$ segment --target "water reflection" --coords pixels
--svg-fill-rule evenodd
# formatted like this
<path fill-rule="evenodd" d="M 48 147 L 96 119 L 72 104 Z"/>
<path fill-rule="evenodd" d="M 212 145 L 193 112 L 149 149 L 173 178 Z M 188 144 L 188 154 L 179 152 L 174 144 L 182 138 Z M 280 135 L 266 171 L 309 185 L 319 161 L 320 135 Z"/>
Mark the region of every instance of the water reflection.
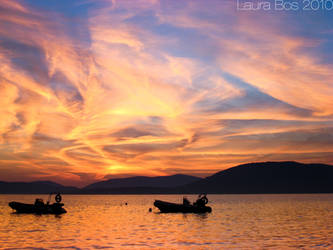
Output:
<path fill-rule="evenodd" d="M 140 249 L 153 248 L 172 249 L 191 248 L 226 248 L 299 248 L 333 248 L 333 194 L 325 195 L 209 195 L 213 210 L 212 214 L 162 214 L 152 206 L 154 199 L 169 200 L 173 202 L 181 202 L 182 196 L 172 195 L 168 196 L 144 195 L 137 196 L 105 195 L 94 195 L 90 196 L 78 195 L 63 195 L 64 201 L 68 213 L 61 215 L 14 214 L 6 203 L 11 200 L 16 200 L 24 202 L 33 200 L 35 196 L 23 195 L 0 195 L 0 212 L 2 220 L 0 227 L 0 244 L 2 248 L 19 248 L 30 247 L 51 249 L 55 247 L 86 248 L 136 248 Z M 153 208 L 151 213 L 148 208 Z"/>

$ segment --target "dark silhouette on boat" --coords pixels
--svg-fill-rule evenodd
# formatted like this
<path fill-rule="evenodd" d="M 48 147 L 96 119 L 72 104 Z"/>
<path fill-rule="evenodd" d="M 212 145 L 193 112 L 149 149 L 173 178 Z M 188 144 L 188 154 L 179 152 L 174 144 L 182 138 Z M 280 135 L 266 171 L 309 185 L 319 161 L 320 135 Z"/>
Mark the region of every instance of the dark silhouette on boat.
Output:
<path fill-rule="evenodd" d="M 155 200 L 154 205 L 155 207 L 159 208 L 160 212 L 165 213 L 209 213 L 212 211 L 211 207 L 205 205 L 208 203 L 208 199 L 205 194 L 201 194 L 196 201 L 192 205 L 190 202 L 187 198 L 183 197 L 183 202 L 182 204 L 167 202 L 159 200 Z"/>
<path fill-rule="evenodd" d="M 47 203 L 43 203 L 45 202 L 41 199 L 39 198 L 36 199 L 34 204 L 29 204 L 18 202 L 12 201 L 14 202 L 9 202 L 9 206 L 13 209 L 16 210 L 16 213 L 24 213 L 45 214 L 62 214 L 67 212 L 63 207 L 64 205 L 65 204 L 61 203 L 62 198 L 60 194 L 61 193 L 50 193 Z M 55 199 L 56 202 L 51 204 L 50 203 L 51 198 L 53 194 L 56 194 Z"/>

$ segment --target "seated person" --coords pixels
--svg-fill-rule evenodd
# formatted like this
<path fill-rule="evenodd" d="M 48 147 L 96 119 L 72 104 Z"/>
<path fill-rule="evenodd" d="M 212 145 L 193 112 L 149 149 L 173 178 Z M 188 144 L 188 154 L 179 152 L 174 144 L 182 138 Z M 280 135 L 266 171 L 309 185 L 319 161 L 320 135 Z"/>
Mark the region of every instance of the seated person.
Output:
<path fill-rule="evenodd" d="M 38 198 L 35 200 L 35 204 L 33 205 L 38 206 L 43 206 L 44 205 L 44 201 L 42 199 Z"/>
<path fill-rule="evenodd" d="M 190 205 L 190 201 L 185 197 L 183 197 L 183 205 Z"/>

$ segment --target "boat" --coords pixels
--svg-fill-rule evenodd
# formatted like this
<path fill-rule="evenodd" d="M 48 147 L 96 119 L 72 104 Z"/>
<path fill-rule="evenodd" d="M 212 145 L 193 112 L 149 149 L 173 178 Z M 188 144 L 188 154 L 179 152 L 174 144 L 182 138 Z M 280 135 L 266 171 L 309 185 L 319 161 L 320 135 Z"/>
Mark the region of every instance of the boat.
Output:
<path fill-rule="evenodd" d="M 205 205 L 208 203 L 208 198 L 204 195 L 199 195 L 197 201 L 192 204 L 185 198 L 183 198 L 183 203 L 181 204 L 177 203 L 173 203 L 159 200 L 155 200 L 154 205 L 156 207 L 163 213 L 209 213 L 212 211 L 211 207 Z"/>
<path fill-rule="evenodd" d="M 50 199 L 53 193 L 52 192 L 49 196 L 48 202 L 46 204 L 42 199 L 38 198 L 36 199 L 34 204 L 29 204 L 18 202 L 12 201 L 14 202 L 9 202 L 9 206 L 18 213 L 49 214 L 62 214 L 68 212 L 63 208 L 64 204 L 62 203 L 61 202 L 62 198 L 60 194 L 61 193 L 57 193 L 55 197 L 55 203 L 50 204 Z"/>

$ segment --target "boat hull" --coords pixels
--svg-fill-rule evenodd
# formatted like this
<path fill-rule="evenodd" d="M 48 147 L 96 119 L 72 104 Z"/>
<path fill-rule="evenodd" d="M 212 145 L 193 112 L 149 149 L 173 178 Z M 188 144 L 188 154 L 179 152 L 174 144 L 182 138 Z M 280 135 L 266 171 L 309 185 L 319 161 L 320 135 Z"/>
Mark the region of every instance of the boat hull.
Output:
<path fill-rule="evenodd" d="M 212 211 L 211 207 L 207 206 L 200 206 L 202 207 L 192 205 L 188 205 L 173 203 L 163 201 L 159 200 L 155 200 L 154 205 L 156 207 L 163 213 L 209 213 Z"/>
<path fill-rule="evenodd" d="M 43 214 L 62 214 L 68 212 L 61 206 L 65 205 L 62 203 L 58 203 L 39 205 L 39 206 L 32 204 L 28 204 L 17 202 L 11 202 L 10 201 L 9 206 L 17 212 L 15 213 L 24 213 Z"/>

